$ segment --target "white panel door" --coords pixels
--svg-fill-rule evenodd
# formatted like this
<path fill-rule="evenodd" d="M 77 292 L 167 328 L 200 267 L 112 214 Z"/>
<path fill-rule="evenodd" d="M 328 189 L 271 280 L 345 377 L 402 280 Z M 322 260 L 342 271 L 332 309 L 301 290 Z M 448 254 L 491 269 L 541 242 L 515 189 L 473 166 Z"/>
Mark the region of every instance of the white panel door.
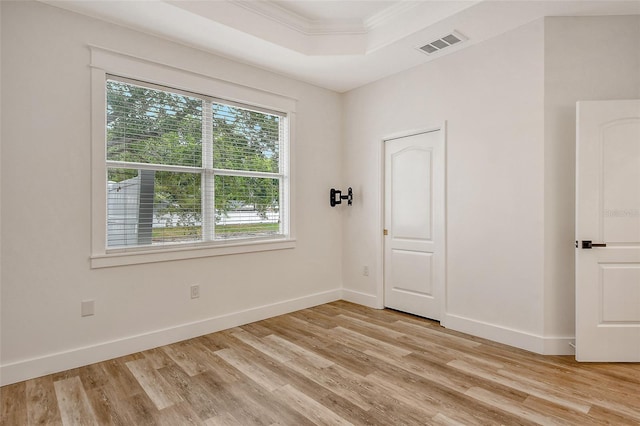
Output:
<path fill-rule="evenodd" d="M 576 248 L 576 360 L 581 361 L 640 362 L 640 100 L 578 102 L 577 110 L 578 125 L 577 129 Z"/>
<path fill-rule="evenodd" d="M 439 320 L 441 315 L 442 296 L 444 288 L 444 142 L 440 130 L 385 141 L 385 253 L 384 270 L 385 306 L 424 317 Z"/>

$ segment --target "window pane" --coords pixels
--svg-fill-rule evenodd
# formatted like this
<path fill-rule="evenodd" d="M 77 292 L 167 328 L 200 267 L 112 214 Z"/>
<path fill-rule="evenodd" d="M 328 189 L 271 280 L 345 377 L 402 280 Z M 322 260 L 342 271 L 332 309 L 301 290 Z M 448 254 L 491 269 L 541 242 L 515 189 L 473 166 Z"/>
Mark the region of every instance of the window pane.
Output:
<path fill-rule="evenodd" d="M 212 98 L 165 87 L 113 77 L 106 80 L 106 154 L 108 203 L 107 248 L 161 246 L 177 243 L 248 238 L 283 235 L 285 226 L 280 208 L 283 173 L 287 173 L 280 156 L 286 154 L 286 115 L 239 104 L 229 105 L 213 102 Z M 218 175 L 220 169 L 228 171 L 231 176 Z"/>
<path fill-rule="evenodd" d="M 282 117 L 267 114 L 227 105 L 213 104 L 214 168 L 232 170 L 244 170 L 279 173 L 280 139 L 280 124 Z"/>
<path fill-rule="evenodd" d="M 108 172 L 107 195 L 107 214 L 108 222 L 107 233 L 108 247 L 150 245 L 161 245 L 167 243 L 201 241 L 201 174 L 145 170 L 120 169 L 110 168 Z"/>
<path fill-rule="evenodd" d="M 279 191 L 281 179 L 232 176 L 215 176 L 215 207 L 216 211 L 215 232 L 215 239 L 243 238 L 272 235 L 281 233 L 280 228 L 281 219 L 279 206 L 280 200 Z"/>
<path fill-rule="evenodd" d="M 106 85 L 107 97 L 106 117 L 107 121 L 107 160 L 169 165 L 200 167 L 202 147 L 202 100 L 195 98 L 170 92 L 152 89 L 112 80 L 108 80 Z"/>

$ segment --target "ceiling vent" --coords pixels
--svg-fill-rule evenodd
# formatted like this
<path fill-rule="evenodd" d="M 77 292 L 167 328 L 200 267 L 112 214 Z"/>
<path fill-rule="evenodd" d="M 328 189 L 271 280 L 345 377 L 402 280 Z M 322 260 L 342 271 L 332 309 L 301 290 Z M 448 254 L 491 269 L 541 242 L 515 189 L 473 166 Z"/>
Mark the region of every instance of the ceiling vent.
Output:
<path fill-rule="evenodd" d="M 416 48 L 425 53 L 431 55 L 440 51 L 461 43 L 468 39 L 456 31 L 453 32 L 424 45 Z"/>

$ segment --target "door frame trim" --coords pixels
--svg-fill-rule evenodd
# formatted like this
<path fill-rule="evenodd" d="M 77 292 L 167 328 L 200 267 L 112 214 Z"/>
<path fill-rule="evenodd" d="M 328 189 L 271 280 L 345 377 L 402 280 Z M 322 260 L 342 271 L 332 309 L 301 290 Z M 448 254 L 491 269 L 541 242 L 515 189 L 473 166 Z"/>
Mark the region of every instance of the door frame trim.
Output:
<path fill-rule="evenodd" d="M 376 288 L 377 304 L 379 309 L 384 309 L 385 306 L 384 299 L 385 272 L 384 267 L 385 262 L 384 255 L 384 240 L 383 231 L 385 224 L 385 142 L 392 140 L 436 131 L 440 131 L 440 141 L 442 145 L 444 166 L 443 187 L 444 192 L 443 197 L 444 201 L 441 212 L 443 221 L 443 239 L 442 243 L 443 259 L 442 283 L 438 293 L 442 295 L 441 306 L 440 324 L 446 327 L 445 323 L 447 311 L 447 121 L 445 120 L 438 126 L 433 126 L 393 133 L 382 137 L 379 143 L 379 179 L 378 228 L 377 251 L 379 260 L 378 264 L 377 277 L 379 277 Z"/>

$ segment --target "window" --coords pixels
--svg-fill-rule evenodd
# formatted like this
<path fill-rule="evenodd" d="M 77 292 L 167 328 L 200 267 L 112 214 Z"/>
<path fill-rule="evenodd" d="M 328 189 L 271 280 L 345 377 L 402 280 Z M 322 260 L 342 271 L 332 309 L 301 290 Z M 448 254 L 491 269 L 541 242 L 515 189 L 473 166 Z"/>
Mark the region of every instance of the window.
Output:
<path fill-rule="evenodd" d="M 286 135 L 286 115 L 159 86 L 108 76 L 106 83 L 107 244 L 108 248 L 155 246 L 237 239 L 275 238 L 286 235 L 282 214 L 283 167 L 280 156 Z"/>
<path fill-rule="evenodd" d="M 91 46 L 92 196 L 91 268 L 95 268 L 291 248 L 295 247 L 293 210 L 291 201 L 294 188 L 289 161 L 291 153 L 296 104 L 295 99 L 261 90 L 220 80 L 193 70 L 166 65 Z"/>

